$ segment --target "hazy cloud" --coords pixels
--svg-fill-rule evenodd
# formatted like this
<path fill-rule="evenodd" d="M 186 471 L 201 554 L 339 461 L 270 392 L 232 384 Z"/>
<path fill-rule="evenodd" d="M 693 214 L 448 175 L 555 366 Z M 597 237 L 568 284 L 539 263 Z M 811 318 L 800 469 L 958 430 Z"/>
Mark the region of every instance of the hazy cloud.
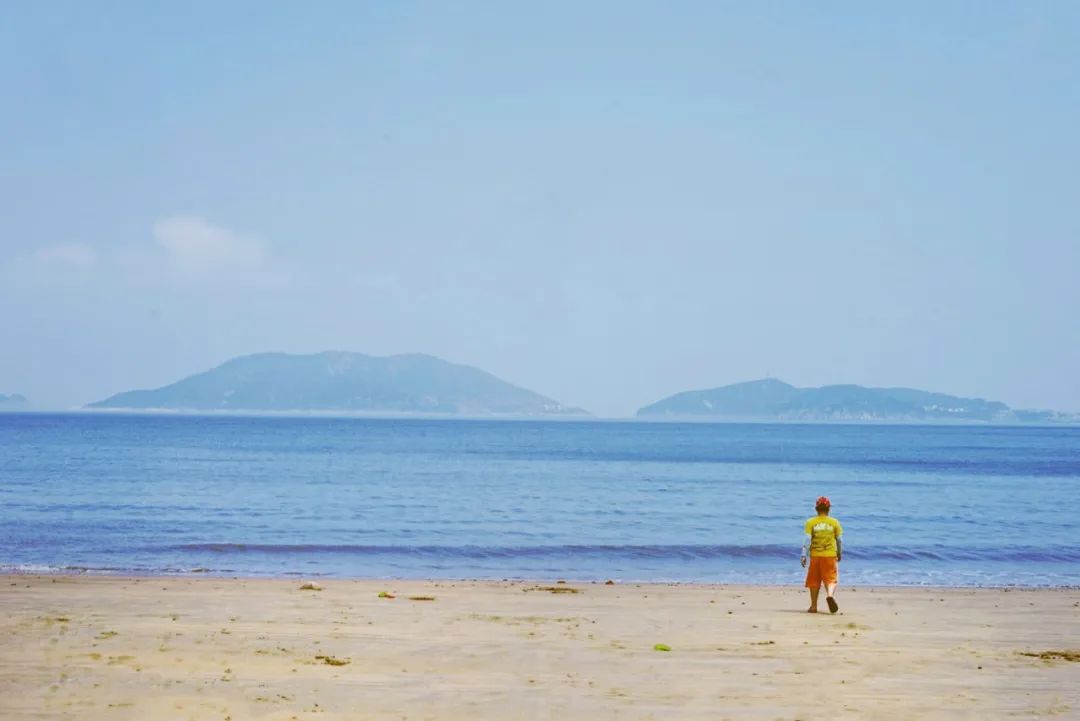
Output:
<path fill-rule="evenodd" d="M 180 272 L 190 274 L 202 274 L 220 271 L 257 268 L 264 263 L 265 255 L 262 243 L 256 239 L 239 235 L 231 230 L 213 224 L 199 216 L 174 216 L 159 220 L 154 224 L 153 233 L 158 243 L 167 252 L 171 265 Z"/>

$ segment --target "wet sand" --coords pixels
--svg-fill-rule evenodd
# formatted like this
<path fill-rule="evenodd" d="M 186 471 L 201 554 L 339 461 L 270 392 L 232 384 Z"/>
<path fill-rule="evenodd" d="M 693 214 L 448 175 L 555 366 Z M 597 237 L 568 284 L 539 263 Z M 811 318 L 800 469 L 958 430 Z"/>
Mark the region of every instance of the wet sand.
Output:
<path fill-rule="evenodd" d="M 841 613 L 808 615 L 805 590 L 797 588 L 569 583 L 326 580 L 322 590 L 299 590 L 303 580 L 259 580 L 0 575 L 0 719 L 192 719 L 199 720 L 484 719 L 925 719 L 1080 718 L 1080 590 L 840 589 Z"/>

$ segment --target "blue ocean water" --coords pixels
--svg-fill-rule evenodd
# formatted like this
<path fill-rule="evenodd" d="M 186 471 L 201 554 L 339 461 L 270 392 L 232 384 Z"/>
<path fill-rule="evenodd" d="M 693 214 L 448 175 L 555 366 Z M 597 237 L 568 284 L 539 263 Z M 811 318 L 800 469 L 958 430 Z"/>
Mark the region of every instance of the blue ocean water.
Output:
<path fill-rule="evenodd" d="M 845 530 L 844 584 L 1080 586 L 1080 428 L 506 421 L 84 414 L 0 414 L 0 570 L 9 572 L 192 573 L 285 576 L 605 579 L 800 584 L 798 557 L 803 525 L 817 496 L 829 495 Z"/>

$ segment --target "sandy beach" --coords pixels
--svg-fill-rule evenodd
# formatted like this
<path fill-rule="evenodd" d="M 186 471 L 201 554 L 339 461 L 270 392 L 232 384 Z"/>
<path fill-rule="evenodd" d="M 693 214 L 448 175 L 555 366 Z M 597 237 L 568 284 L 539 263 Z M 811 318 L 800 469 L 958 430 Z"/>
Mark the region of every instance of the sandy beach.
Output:
<path fill-rule="evenodd" d="M 1080 662 L 1080 615 L 1080 590 L 842 589 L 840 614 L 807 615 L 805 592 L 798 588 L 633 584 L 326 580 L 320 590 L 300 590 L 303 580 L 256 580 L 209 578 L 138 578 L 16 575 L 3 577 L 0 665 L 0 719 L 281 719 L 798 719 L 847 718 L 910 719 L 1080 718 Z"/>

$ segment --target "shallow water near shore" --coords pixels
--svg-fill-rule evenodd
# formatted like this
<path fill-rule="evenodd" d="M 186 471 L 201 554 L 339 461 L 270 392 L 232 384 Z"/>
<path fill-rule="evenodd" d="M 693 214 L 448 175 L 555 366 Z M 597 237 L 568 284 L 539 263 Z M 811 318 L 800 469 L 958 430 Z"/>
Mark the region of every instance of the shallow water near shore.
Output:
<path fill-rule="evenodd" d="M 817 495 L 828 494 L 845 529 L 844 583 L 955 586 L 1002 585 L 1049 586 L 1080 585 L 1080 540 L 1074 515 L 1080 507 L 1080 428 L 1054 427 L 639 423 L 82 414 L 0 414 L 0 571 L 420 578 L 558 578 L 799 584 L 801 528 Z"/>

